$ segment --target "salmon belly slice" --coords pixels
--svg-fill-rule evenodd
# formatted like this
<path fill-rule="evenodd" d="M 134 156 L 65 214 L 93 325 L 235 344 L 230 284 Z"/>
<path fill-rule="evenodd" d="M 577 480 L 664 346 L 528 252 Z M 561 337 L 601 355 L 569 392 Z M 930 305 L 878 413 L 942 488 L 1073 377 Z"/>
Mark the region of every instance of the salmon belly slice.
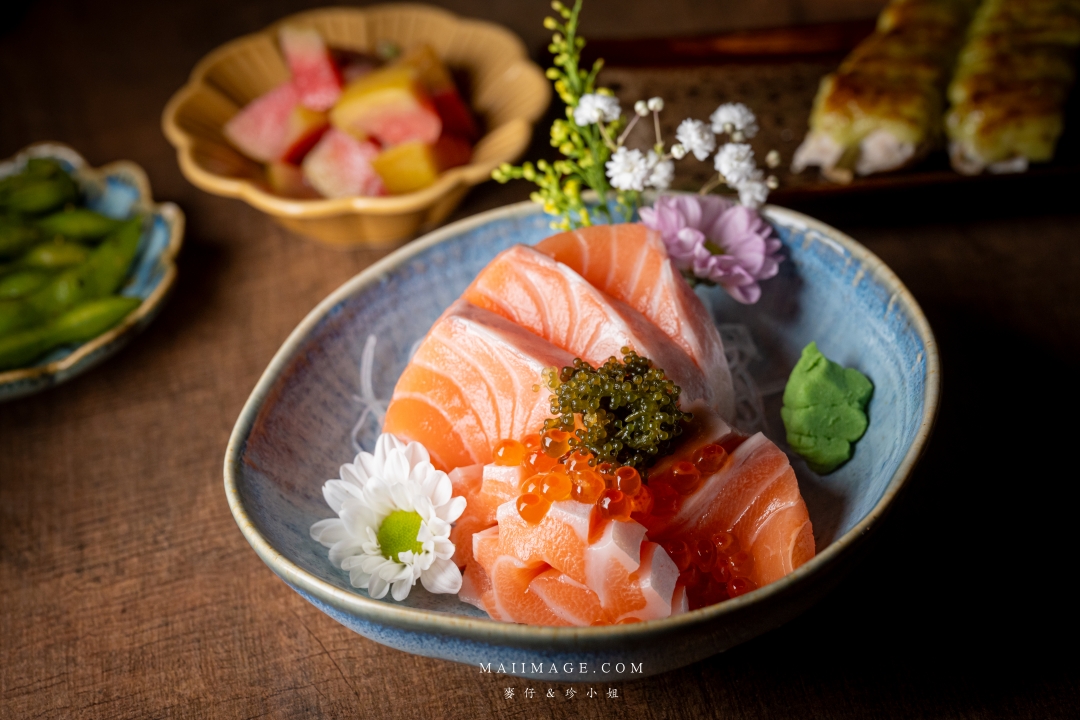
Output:
<path fill-rule="evenodd" d="M 703 399 L 718 410 L 723 388 L 707 381 L 704 373 L 689 355 L 650 320 L 631 306 L 596 288 L 571 268 L 547 255 L 527 246 L 517 245 L 503 252 L 484 268 L 461 297 L 473 304 L 494 312 L 595 366 L 600 366 L 611 357 L 623 358 L 622 348 L 627 347 L 650 359 L 681 387 L 684 401 Z"/>
<path fill-rule="evenodd" d="M 473 535 L 496 525 L 496 514 L 499 506 L 517 497 L 522 478 L 521 466 L 501 467 L 493 464 L 485 465 L 478 464 L 455 469 L 449 473 L 454 495 L 465 497 L 467 505 L 464 511 L 451 529 L 450 539 L 455 545 L 454 562 L 460 567 L 465 567 L 473 556 Z"/>
<path fill-rule="evenodd" d="M 643 621 L 667 616 L 671 613 L 672 598 L 678 574 L 677 568 L 662 548 L 646 540 L 644 526 L 634 521 L 610 521 L 590 535 L 590 522 L 594 506 L 572 501 L 553 502 L 546 517 L 536 525 L 526 523 L 517 512 L 514 501 L 504 504 L 498 509 L 499 552 L 530 566 L 548 565 L 594 593 L 605 612 L 615 620 L 632 617 Z"/>
<path fill-rule="evenodd" d="M 670 518 L 642 517 L 652 539 L 661 542 L 675 538 L 683 539 L 689 544 L 723 531 L 731 532 L 739 542 L 740 547 L 752 555 L 754 562 L 750 578 L 760 587 L 785 576 L 814 556 L 815 548 L 812 524 L 795 475 L 785 453 L 759 432 L 734 448 L 718 471 L 703 479 L 701 486 L 692 494 L 684 498 L 675 514 Z M 666 458 L 651 471 L 652 478 L 661 477 L 672 463 L 689 458 L 701 445 L 722 440 L 731 434 L 730 428 L 719 418 L 706 416 L 707 411 L 699 406 L 693 409 L 695 420 L 687 441 L 681 444 L 678 452 Z"/>
<path fill-rule="evenodd" d="M 571 365 L 573 357 L 563 350 L 494 313 L 459 300 L 446 311 L 423 340 L 396 385 L 385 418 L 383 432 L 391 433 L 403 440 L 420 442 L 428 449 L 434 466 L 442 470 L 491 461 L 491 447 L 501 438 L 519 439 L 540 427 L 549 414 L 549 393 L 540 387 L 544 368 Z"/>
<path fill-rule="evenodd" d="M 617 224 L 593 226 L 552 236 L 538 243 L 535 248 L 571 268 L 595 287 L 633 307 L 656 325 L 692 358 L 718 392 L 719 401 L 715 408 L 728 421 L 734 418 L 734 396 L 730 374 L 719 334 L 706 308 L 672 263 L 658 233 L 640 224 Z"/>

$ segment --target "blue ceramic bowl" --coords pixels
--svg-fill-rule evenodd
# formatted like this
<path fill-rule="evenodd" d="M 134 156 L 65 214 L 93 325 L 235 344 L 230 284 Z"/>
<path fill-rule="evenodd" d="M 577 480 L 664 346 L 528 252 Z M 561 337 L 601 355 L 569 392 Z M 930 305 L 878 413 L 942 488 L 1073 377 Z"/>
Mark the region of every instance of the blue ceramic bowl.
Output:
<path fill-rule="evenodd" d="M 486 213 L 455 223 L 397 251 L 345 284 L 310 313 L 278 352 L 249 399 L 233 431 L 224 464 L 225 486 L 232 513 L 248 541 L 270 568 L 313 605 L 361 635 L 394 648 L 521 676 L 572 681 L 630 678 L 664 672 L 720 652 L 789 620 L 826 593 L 838 580 L 906 480 L 930 433 L 939 400 L 939 365 L 933 334 L 915 301 L 892 272 L 861 245 L 832 228 L 797 213 L 771 206 L 765 213 L 783 241 L 787 257 L 779 276 L 764 283 L 763 299 L 755 306 L 739 306 L 716 289 L 703 295 L 718 320 L 745 324 L 761 351 L 753 377 L 769 393 L 766 420 L 772 439 L 785 448 L 777 392 L 804 346 L 813 339 L 827 356 L 865 372 L 875 383 L 870 426 L 850 462 L 831 475 L 818 477 L 797 459 L 794 464 L 815 530 L 818 555 L 786 578 L 736 599 L 668 619 L 612 627 L 558 628 L 496 623 L 454 596 L 428 594 L 418 585 L 404 603 L 372 600 L 327 561 L 326 549 L 309 537 L 311 523 L 331 515 L 320 490 L 353 455 L 352 432 L 361 409 L 359 363 L 367 337 L 376 336 L 373 384 L 376 397 L 388 398 L 416 342 L 493 256 L 514 243 L 532 244 L 549 235 L 548 218 L 529 202 Z"/>
<path fill-rule="evenodd" d="M 137 254 L 119 294 L 142 299 L 142 303 L 116 326 L 83 345 L 59 347 L 29 367 L 0 372 L 0 402 L 35 393 L 67 380 L 93 367 L 118 351 L 156 316 L 175 280 L 176 272 L 175 258 L 183 241 L 184 215 L 173 203 L 154 204 L 147 176 L 139 166 L 127 161 L 115 162 L 101 168 L 91 168 L 75 150 L 59 143 L 38 143 L 0 164 L 0 178 L 20 172 L 30 157 L 49 157 L 57 159 L 75 178 L 86 198 L 88 207 L 108 216 L 121 219 L 140 214 L 147 217 Z"/>

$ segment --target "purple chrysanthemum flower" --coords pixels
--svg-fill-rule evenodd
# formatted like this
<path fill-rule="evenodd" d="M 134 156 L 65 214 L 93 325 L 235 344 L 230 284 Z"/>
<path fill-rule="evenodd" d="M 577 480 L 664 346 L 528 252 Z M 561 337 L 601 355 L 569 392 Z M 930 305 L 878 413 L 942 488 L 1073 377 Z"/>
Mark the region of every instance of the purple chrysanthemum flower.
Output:
<path fill-rule="evenodd" d="M 755 210 L 715 195 L 699 195 L 660 196 L 653 207 L 641 208 L 640 215 L 645 225 L 659 232 L 676 267 L 701 279 L 720 285 L 738 302 L 749 304 L 760 299 L 761 291 L 758 281 L 776 276 L 782 257 L 779 253 L 781 246 L 771 227 Z"/>

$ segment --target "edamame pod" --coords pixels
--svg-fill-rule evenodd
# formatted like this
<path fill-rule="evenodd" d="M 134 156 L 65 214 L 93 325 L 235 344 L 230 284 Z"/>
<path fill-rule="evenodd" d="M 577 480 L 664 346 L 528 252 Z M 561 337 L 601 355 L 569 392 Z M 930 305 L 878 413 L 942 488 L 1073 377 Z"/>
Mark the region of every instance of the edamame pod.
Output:
<path fill-rule="evenodd" d="M 31 247 L 42 237 L 37 229 L 19 223 L 5 218 L 0 218 L 0 258 L 15 257 Z"/>
<path fill-rule="evenodd" d="M 5 303 L 0 300 L 0 337 L 10 333 L 44 323 L 50 319 L 85 301 L 105 297 L 116 292 L 126 276 L 138 248 L 141 233 L 142 217 L 137 217 L 127 221 L 92 251 L 85 262 L 62 272 L 48 283 L 22 300 Z"/>
<path fill-rule="evenodd" d="M 51 211 L 77 199 L 78 191 L 73 180 L 65 172 L 52 178 L 44 179 L 34 179 L 13 188 L 6 194 L 5 203 L 8 209 L 15 212 L 27 214 L 38 214 Z"/>
<path fill-rule="evenodd" d="M 52 214 L 38 221 L 37 226 L 49 237 L 60 235 L 70 239 L 83 240 L 90 240 L 99 239 L 114 231 L 124 222 L 84 208 L 76 208 Z"/>
<path fill-rule="evenodd" d="M 114 296 L 86 302 L 64 313 L 46 325 L 38 328 L 17 332 L 0 339 L 0 371 L 25 366 L 53 348 L 63 345 L 87 342 L 113 327 L 141 304 L 140 298 Z"/>
<path fill-rule="evenodd" d="M 0 279 L 0 300 L 10 300 L 22 298 L 36 290 L 46 283 L 52 277 L 52 273 L 39 269 L 27 269 L 14 272 Z"/>
<path fill-rule="evenodd" d="M 87 260 L 91 251 L 79 243 L 65 242 L 44 242 L 34 247 L 23 256 L 17 263 L 18 267 L 48 270 L 59 270 L 79 265 Z"/>

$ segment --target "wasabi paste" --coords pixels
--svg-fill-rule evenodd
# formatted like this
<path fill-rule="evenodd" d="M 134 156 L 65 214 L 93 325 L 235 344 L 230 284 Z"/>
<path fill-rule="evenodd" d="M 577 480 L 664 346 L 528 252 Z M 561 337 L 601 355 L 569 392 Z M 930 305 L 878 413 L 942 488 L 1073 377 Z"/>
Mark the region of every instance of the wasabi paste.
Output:
<path fill-rule="evenodd" d="M 802 350 L 800 359 L 791 373 L 784 392 L 781 413 L 787 433 L 787 440 L 792 449 L 804 458 L 811 469 L 820 474 L 830 473 L 850 458 L 853 452 L 852 444 L 862 437 L 869 423 L 865 410 L 874 386 L 865 375 L 855 369 L 845 368 L 827 359 L 818 349 L 816 343 L 812 342 Z"/>

